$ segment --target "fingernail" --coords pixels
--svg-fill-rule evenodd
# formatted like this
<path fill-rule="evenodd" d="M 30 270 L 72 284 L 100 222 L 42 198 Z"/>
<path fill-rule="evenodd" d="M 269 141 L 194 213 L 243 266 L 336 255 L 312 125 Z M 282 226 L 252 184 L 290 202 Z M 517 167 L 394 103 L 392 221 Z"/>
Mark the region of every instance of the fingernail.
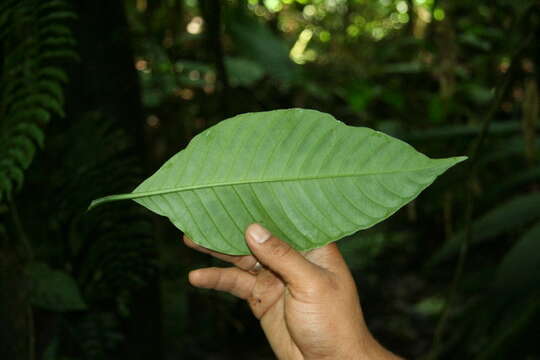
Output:
<path fill-rule="evenodd" d="M 252 224 L 249 228 L 249 234 L 253 239 L 255 242 L 259 243 L 263 243 L 269 239 L 271 235 L 271 233 L 266 229 L 265 228 L 258 224 Z"/>

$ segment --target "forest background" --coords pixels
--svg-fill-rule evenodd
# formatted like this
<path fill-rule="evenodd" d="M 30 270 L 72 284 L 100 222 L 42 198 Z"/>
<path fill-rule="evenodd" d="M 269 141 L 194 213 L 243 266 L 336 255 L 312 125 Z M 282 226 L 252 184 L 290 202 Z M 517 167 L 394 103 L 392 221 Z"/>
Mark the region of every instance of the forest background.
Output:
<path fill-rule="evenodd" d="M 257 323 L 245 304 L 227 295 L 194 289 L 187 282 L 188 270 L 219 263 L 182 245 L 180 232 L 165 220 L 130 202 L 113 203 L 86 213 L 90 200 L 113 193 L 129 192 L 200 131 L 238 113 L 296 107 L 319 109 L 351 125 L 375 128 L 406 141 L 433 158 L 467 154 L 471 159 L 445 174 L 413 202 L 386 221 L 338 243 L 356 278 L 369 327 L 383 344 L 406 358 L 441 359 L 539 359 L 540 281 L 540 177 L 538 125 L 539 119 L 540 3 L 530 0 L 263 0 L 124 0 L 1 0 L 0 5 L 0 358 L 17 360 L 182 359 L 270 359 L 274 358 Z"/>

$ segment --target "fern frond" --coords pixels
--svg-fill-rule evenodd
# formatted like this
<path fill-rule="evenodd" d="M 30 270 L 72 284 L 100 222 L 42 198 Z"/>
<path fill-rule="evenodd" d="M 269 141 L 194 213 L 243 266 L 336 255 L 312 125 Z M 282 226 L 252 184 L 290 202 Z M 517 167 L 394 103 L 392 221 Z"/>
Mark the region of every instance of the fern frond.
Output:
<path fill-rule="evenodd" d="M 50 35 L 48 34 L 55 35 L 71 35 L 72 33 L 71 29 L 69 27 L 62 25 L 54 24 L 43 27 L 39 32 L 43 35 Z"/>
<path fill-rule="evenodd" d="M 63 104 L 58 101 L 58 99 L 46 93 L 39 93 L 30 95 L 23 100 L 18 102 L 11 107 L 11 111 L 16 112 L 21 112 L 25 110 L 23 109 L 39 106 L 47 111 L 52 112 L 62 117 L 64 116 L 64 112 L 62 106 Z"/>
<path fill-rule="evenodd" d="M 55 67 L 49 67 L 44 67 L 37 71 L 38 76 L 41 80 L 41 78 L 46 78 L 57 81 L 57 82 L 65 84 L 69 81 L 69 78 L 66 72 L 59 68 Z"/>
<path fill-rule="evenodd" d="M 22 184 L 24 178 L 24 174 L 21 168 L 17 166 L 16 161 L 11 157 L 6 157 L 0 161 L 0 172 L 4 172 L 7 177 L 12 183 L 12 184 L 16 190 L 19 190 Z"/>
<path fill-rule="evenodd" d="M 20 148 L 13 148 L 8 150 L 8 155 L 15 160 L 16 164 L 19 168 L 26 168 L 29 164 L 31 160 L 31 158 Z"/>
<path fill-rule="evenodd" d="M 40 107 L 35 107 L 27 110 L 23 110 L 12 115 L 9 119 L 13 122 L 18 122 L 22 121 L 33 122 L 42 125 L 46 125 L 49 121 L 51 116 L 50 112 Z"/>
<path fill-rule="evenodd" d="M 20 135 L 19 136 L 15 136 L 8 140 L 7 143 L 9 148 L 7 154 L 7 159 L 14 158 L 10 155 L 16 151 L 16 152 L 24 155 L 27 158 L 22 162 L 28 164 L 25 166 L 20 166 L 25 168 L 29 163 L 32 159 L 36 151 L 36 147 L 34 143 L 27 137 Z"/>
<path fill-rule="evenodd" d="M 22 135 L 22 137 L 33 140 L 38 146 L 43 149 L 45 136 L 41 128 L 37 124 L 29 122 L 30 123 L 23 123 L 25 122 L 17 124 L 14 128 L 13 133 L 15 135 Z"/>
<path fill-rule="evenodd" d="M 40 43 L 40 46 L 45 48 L 59 46 L 74 46 L 76 45 L 76 41 L 71 37 L 64 36 L 60 37 L 61 36 L 58 36 L 54 37 L 49 37 L 45 40 Z"/>
<path fill-rule="evenodd" d="M 38 7 L 39 11 L 41 11 L 51 9 L 69 9 L 68 4 L 63 0 L 53 0 L 51 1 L 41 2 Z"/>
<path fill-rule="evenodd" d="M 43 147 L 45 138 L 44 127 L 54 116 L 64 116 L 64 95 L 63 86 L 68 80 L 68 75 L 60 66 L 67 61 L 76 61 L 80 58 L 75 50 L 76 43 L 69 22 L 77 17 L 67 0 L 4 0 L 0 6 L 0 40 L 3 44 L 4 59 L 0 73 L 0 82 L 2 86 L 0 96 L 0 204 L 8 198 L 11 194 L 22 186 L 24 179 L 24 172 L 30 165 L 37 149 Z"/>
<path fill-rule="evenodd" d="M 55 98 L 56 98 L 59 103 L 63 105 L 64 103 L 64 95 L 63 90 L 61 86 L 58 82 L 42 80 L 38 82 L 37 86 L 37 90 L 49 94 Z"/>
<path fill-rule="evenodd" d="M 4 202 L 6 197 L 10 194 L 12 193 L 13 187 L 11 180 L 7 175 L 7 173 L 0 170 L 0 186 L 3 190 L 0 194 L 0 202 Z"/>
<path fill-rule="evenodd" d="M 39 23 L 42 24 L 50 22 L 55 22 L 69 20 L 75 20 L 77 19 L 77 15 L 73 12 L 69 11 L 62 11 L 58 12 L 54 12 L 40 19 L 39 18 Z"/>
<path fill-rule="evenodd" d="M 77 52 L 73 50 L 49 50 L 40 55 L 39 60 L 42 62 L 54 60 L 69 60 L 78 61 L 80 60 L 79 56 Z"/>

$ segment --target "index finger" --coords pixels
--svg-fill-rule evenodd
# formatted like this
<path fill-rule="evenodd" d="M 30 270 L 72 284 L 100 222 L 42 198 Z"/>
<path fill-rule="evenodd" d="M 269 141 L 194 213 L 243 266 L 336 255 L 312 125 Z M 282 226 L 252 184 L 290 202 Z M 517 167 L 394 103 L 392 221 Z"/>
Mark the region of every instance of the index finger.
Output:
<path fill-rule="evenodd" d="M 195 243 L 191 239 L 184 235 L 183 238 L 184 243 L 189 247 L 198 251 L 212 256 L 223 261 L 230 263 L 234 265 L 243 270 L 250 271 L 254 270 L 257 260 L 251 255 L 229 255 L 213 251 Z"/>

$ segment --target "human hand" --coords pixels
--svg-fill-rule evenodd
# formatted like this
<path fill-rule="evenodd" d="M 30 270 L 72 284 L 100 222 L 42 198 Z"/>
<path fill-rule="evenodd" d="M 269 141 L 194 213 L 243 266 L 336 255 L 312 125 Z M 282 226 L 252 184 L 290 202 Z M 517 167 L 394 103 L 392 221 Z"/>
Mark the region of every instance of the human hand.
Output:
<path fill-rule="evenodd" d="M 276 356 L 280 359 L 399 359 L 395 355 L 384 349 L 371 335 L 364 321 L 355 284 L 351 274 L 335 243 L 307 252 L 304 256 L 257 224 L 252 224 L 247 228 L 245 236 L 252 255 L 242 256 L 232 256 L 219 253 L 203 248 L 184 236 L 184 242 L 190 247 L 235 265 L 229 268 L 206 268 L 192 271 L 189 275 L 189 282 L 194 286 L 228 292 L 247 301 L 253 313 L 257 317 Z"/>

